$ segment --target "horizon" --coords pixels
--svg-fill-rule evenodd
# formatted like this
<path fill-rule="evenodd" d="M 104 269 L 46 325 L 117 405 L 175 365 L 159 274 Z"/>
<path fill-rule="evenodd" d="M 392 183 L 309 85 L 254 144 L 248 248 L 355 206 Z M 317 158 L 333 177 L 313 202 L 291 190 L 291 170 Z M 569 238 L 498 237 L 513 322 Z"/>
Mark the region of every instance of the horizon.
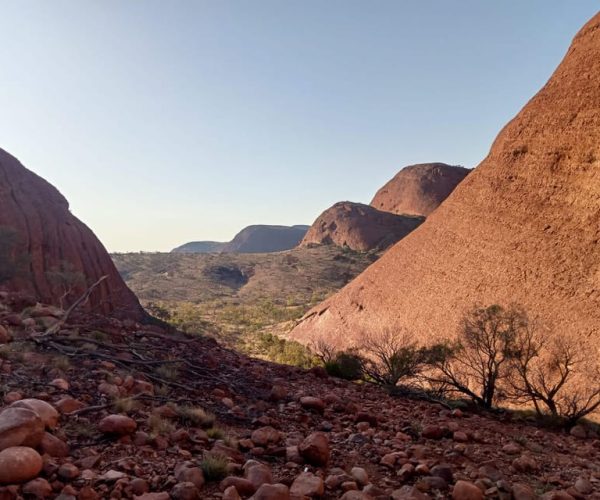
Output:
<path fill-rule="evenodd" d="M 362 2 L 301 3 L 263 1 L 251 5 L 240 2 L 180 2 L 180 9 L 170 9 L 156 0 L 142 3 L 57 1 L 51 5 L 39 0 L 26 3 L 9 3 L 4 11 L 1 56 L 6 75 L 0 100 L 6 118 L 0 124 L 1 146 L 65 195 L 74 214 L 89 226 L 111 253 L 167 251 L 191 241 L 228 241 L 246 225 L 310 225 L 323 210 L 343 199 L 368 204 L 376 191 L 406 165 L 436 161 L 473 168 L 483 160 L 497 134 L 550 77 L 576 33 L 598 10 L 595 2 L 532 1 L 525 5 L 513 0 L 500 5 L 469 1 L 453 6 L 440 0 L 424 2 L 381 2 L 375 8 Z"/>

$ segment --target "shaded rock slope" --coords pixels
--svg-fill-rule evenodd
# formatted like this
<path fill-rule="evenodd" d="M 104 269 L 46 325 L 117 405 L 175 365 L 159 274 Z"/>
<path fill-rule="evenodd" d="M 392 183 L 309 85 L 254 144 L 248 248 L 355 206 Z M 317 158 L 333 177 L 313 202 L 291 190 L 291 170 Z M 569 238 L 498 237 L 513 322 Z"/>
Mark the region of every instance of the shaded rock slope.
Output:
<path fill-rule="evenodd" d="M 381 211 L 367 205 L 345 201 L 337 203 L 325 211 L 318 217 L 302 240 L 301 246 L 305 246 L 317 244 L 332 244 L 352 249 L 357 251 L 382 250 L 387 248 L 405 236 L 421 224 L 425 218 L 414 216 L 403 216 Z"/>
<path fill-rule="evenodd" d="M 105 248 L 88 227 L 70 213 L 68 202 L 55 188 L 43 179 L 25 168 L 19 161 L 4 150 L 0 150 L 0 219 L 2 256 L 4 271 L 2 286 L 31 294 L 40 300 L 56 304 L 69 287 L 73 289 L 64 300 L 72 300 L 92 283 L 105 275 L 109 276 L 91 295 L 87 307 L 97 312 L 140 319 L 145 316 L 137 299 L 122 280 Z M 56 273 L 63 273 L 62 278 L 57 278 Z"/>
<path fill-rule="evenodd" d="M 310 499 L 381 500 L 453 498 L 457 500 L 510 499 L 571 499 L 598 498 L 600 491 L 600 448 L 597 434 L 590 428 L 576 426 L 569 433 L 544 430 L 522 421 L 501 420 L 490 414 L 447 408 L 437 403 L 394 397 L 371 384 L 356 384 L 328 377 L 321 367 L 309 371 L 259 361 L 222 348 L 206 338 L 76 312 L 55 336 L 48 338 L 30 316 L 33 311 L 10 308 L 10 296 L 0 293 L 0 327 L 2 331 L 0 366 L 0 499 L 47 498 L 94 500 L 113 498 L 145 500 L 211 499 L 298 500 Z"/>
<path fill-rule="evenodd" d="M 545 86 L 500 133 L 486 158 L 418 229 L 402 240 L 340 292 L 308 313 L 292 333 L 292 337 L 301 340 L 322 336 L 338 344 L 351 344 L 359 338 L 363 329 L 405 326 L 423 339 L 446 337 L 455 332 L 460 318 L 475 303 L 519 303 L 562 336 L 588 336 L 597 341 L 600 335 L 600 76 L 600 17 L 598 13 L 576 36 L 564 59 Z"/>
<path fill-rule="evenodd" d="M 405 167 L 380 189 L 369 204 L 379 210 L 399 214 L 407 214 L 427 216 L 437 208 L 452 192 L 462 180 L 466 177 L 470 170 L 459 166 L 453 166 L 442 163 L 425 163 Z"/>

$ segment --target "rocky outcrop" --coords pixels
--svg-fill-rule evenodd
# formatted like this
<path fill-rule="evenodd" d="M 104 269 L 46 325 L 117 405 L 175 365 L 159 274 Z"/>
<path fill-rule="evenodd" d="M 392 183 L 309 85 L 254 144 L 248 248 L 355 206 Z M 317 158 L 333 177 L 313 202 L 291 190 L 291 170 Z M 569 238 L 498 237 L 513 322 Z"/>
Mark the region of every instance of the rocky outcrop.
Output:
<path fill-rule="evenodd" d="M 293 338 L 305 340 L 319 336 L 339 345 L 355 343 L 364 329 L 404 326 L 422 339 L 446 337 L 454 333 L 464 312 L 476 303 L 493 304 L 520 303 L 531 314 L 562 335 L 599 339 L 600 333 L 600 102 L 600 17 L 598 13 L 577 35 L 565 58 L 547 84 L 500 133 L 487 157 L 456 189 L 419 229 L 401 241 L 340 292 L 309 312 L 291 334 Z"/>
<path fill-rule="evenodd" d="M 252 225 L 245 228 L 236 235 L 229 243 L 225 244 L 221 251 L 225 253 L 261 253 L 282 251 L 292 249 L 298 245 L 308 230 L 308 226 L 302 225 L 289 226 L 269 225 Z"/>
<path fill-rule="evenodd" d="M 68 202 L 55 188 L 43 179 L 27 169 L 14 157 L 0 149 L 0 250 L 3 263 L 0 267 L 0 286 L 29 293 L 39 300 L 57 305 L 64 294 L 64 301 L 70 301 L 103 275 L 109 277 L 95 289 L 85 307 L 95 312 L 142 320 L 145 316 L 136 297 L 127 287 L 119 275 L 108 253 L 90 229 L 70 213 Z"/>
<path fill-rule="evenodd" d="M 407 214 L 427 216 L 437 208 L 452 192 L 461 181 L 466 177 L 470 170 L 459 166 L 453 166 L 442 163 L 425 163 L 405 167 L 380 189 L 369 204 L 379 210 L 399 214 Z"/>
<path fill-rule="evenodd" d="M 422 223 L 425 218 L 414 216 L 402 216 L 378 210 L 370 206 L 358 203 L 348 202 L 339 202 L 328 209 L 317 218 L 303 239 L 300 246 L 306 246 L 316 244 L 332 244 L 352 249 L 357 251 L 382 250 L 389 247 L 408 234 Z"/>
<path fill-rule="evenodd" d="M 194 242 L 190 242 L 175 248 L 170 253 L 220 253 L 225 243 L 221 242 L 209 241 L 196 241 Z"/>

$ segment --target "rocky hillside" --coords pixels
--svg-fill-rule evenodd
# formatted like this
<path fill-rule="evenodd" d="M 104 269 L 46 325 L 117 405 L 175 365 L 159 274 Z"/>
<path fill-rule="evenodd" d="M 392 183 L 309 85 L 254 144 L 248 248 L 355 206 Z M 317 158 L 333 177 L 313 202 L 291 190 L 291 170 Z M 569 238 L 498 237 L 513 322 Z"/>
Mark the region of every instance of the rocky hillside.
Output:
<path fill-rule="evenodd" d="M 225 243 L 221 242 L 209 241 L 196 241 L 194 242 L 190 242 L 180 246 L 172 250 L 172 253 L 220 253 Z"/>
<path fill-rule="evenodd" d="M 427 216 L 435 210 L 450 194 L 471 170 L 458 166 L 453 166 L 442 163 L 424 163 L 405 167 L 378 191 L 371 202 L 371 206 L 379 210 L 399 214 L 405 214 Z"/>
<path fill-rule="evenodd" d="M 414 216 L 403 216 L 381 211 L 364 204 L 349 202 L 339 202 L 322 213 L 313 224 L 301 242 L 301 246 L 331 244 L 352 249 L 357 251 L 384 250 L 405 236 L 421 224 L 425 218 Z"/>
<path fill-rule="evenodd" d="M 322 369 L 304 370 L 253 360 L 218 346 L 208 339 L 77 313 L 52 337 L 45 336 L 38 320 L 62 313 L 49 307 L 15 308 L 12 296 L 0 293 L 0 384 L 3 392 L 0 413 L 0 498 L 48 498 L 94 500 L 109 498 L 148 500 L 191 500 L 208 499 L 299 500 L 303 499 L 384 500 L 450 498 L 457 500 L 510 499 L 597 499 L 600 489 L 598 436 L 583 426 L 575 426 L 570 433 L 545 431 L 522 421 L 501 420 L 491 415 L 446 407 L 437 403 L 396 398 L 369 384 L 359 385 L 328 377 Z"/>
<path fill-rule="evenodd" d="M 491 304 L 520 303 L 530 314 L 556 333 L 571 338 L 587 337 L 597 344 L 600 339 L 600 254 L 598 250 L 600 219 L 598 204 L 600 197 L 600 86 L 600 13 L 588 23 L 575 38 L 565 58 L 547 84 L 499 134 L 488 156 L 457 188 L 418 230 L 402 240 L 342 291 L 307 314 L 293 332 L 293 337 L 301 340 L 318 334 L 336 342 L 353 343 L 365 328 L 406 327 L 422 339 L 445 337 L 454 333 L 464 312 L 476 303 Z"/>
<path fill-rule="evenodd" d="M 106 274 L 107 279 L 95 288 L 86 306 L 94 311 L 117 316 L 140 319 L 145 315 L 136 298 L 123 282 L 106 250 L 90 229 L 70 213 L 68 203 L 58 191 L 43 179 L 27 169 L 14 157 L 0 149 L 0 286 L 30 294 L 40 300 L 55 304 L 72 301 L 90 285 Z"/>

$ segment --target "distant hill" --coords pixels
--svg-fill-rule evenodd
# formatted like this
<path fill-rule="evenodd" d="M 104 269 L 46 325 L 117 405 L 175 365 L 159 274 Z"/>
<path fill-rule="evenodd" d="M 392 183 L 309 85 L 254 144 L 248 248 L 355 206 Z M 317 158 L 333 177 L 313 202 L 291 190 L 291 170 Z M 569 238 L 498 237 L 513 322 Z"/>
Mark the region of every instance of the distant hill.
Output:
<path fill-rule="evenodd" d="M 222 252 L 227 253 L 257 253 L 274 252 L 292 249 L 298 245 L 308 230 L 309 226 L 302 225 L 288 226 L 266 225 L 252 225 L 245 228 L 236 235 L 232 241 L 224 245 Z"/>
<path fill-rule="evenodd" d="M 222 249 L 226 243 L 213 241 L 197 241 L 193 242 L 190 242 L 180 246 L 172 250 L 172 253 L 218 253 L 222 251 Z"/>
<path fill-rule="evenodd" d="M 352 249 L 356 251 L 383 250 L 395 243 L 408 234 L 423 222 L 424 217 L 399 215 L 378 210 L 368 205 L 346 201 L 337 203 L 322 213 L 313 224 L 301 242 L 301 246 L 331 244 Z"/>
<path fill-rule="evenodd" d="M 289 250 L 297 246 L 304 237 L 310 226 L 304 225 L 283 226 L 279 225 L 251 225 L 243 229 L 229 242 L 200 241 L 187 243 L 172 250 L 173 253 L 265 253 Z"/>

